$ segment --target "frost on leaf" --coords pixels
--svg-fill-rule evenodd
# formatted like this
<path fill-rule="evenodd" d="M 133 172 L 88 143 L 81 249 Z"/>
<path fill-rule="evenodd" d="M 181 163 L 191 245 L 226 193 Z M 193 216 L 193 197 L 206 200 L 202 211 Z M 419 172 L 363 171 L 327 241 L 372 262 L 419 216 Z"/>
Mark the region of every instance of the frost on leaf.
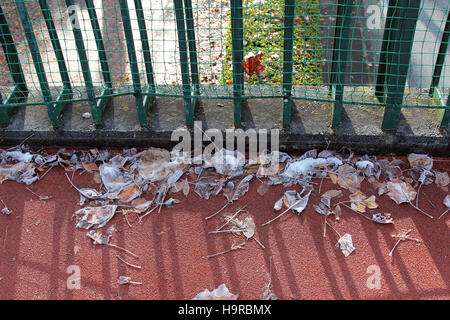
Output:
<path fill-rule="evenodd" d="M 90 230 L 86 235 L 91 239 L 92 239 L 94 244 L 99 244 L 108 245 L 109 243 L 110 237 L 102 234 L 93 230 Z"/>
<path fill-rule="evenodd" d="M 389 191 L 388 194 L 390 198 L 398 204 L 400 204 L 404 202 L 411 203 L 415 198 L 417 193 L 411 185 L 407 183 L 400 180 L 396 180 L 391 182 L 387 182 L 387 187 Z"/>
<path fill-rule="evenodd" d="M 449 176 L 447 172 L 440 172 L 436 171 L 435 174 L 435 182 L 438 187 L 443 187 L 447 186 L 450 182 Z"/>
<path fill-rule="evenodd" d="M 278 211 L 282 208 L 283 202 L 283 197 L 281 198 L 277 201 L 275 203 L 273 208 L 277 211 Z"/>
<path fill-rule="evenodd" d="M 349 256 L 355 249 L 352 242 L 352 236 L 349 234 L 343 234 L 345 235 L 341 236 L 336 244 L 336 248 L 337 247 L 339 246 L 341 250 L 345 257 Z"/>
<path fill-rule="evenodd" d="M 354 188 L 358 190 L 363 179 L 363 176 L 359 175 L 357 170 L 355 168 L 348 164 L 343 164 L 345 165 L 340 166 L 338 170 L 338 173 L 337 182 L 342 188 L 347 189 Z"/>
<path fill-rule="evenodd" d="M 223 148 L 219 151 L 215 153 L 211 159 L 213 167 L 214 167 L 217 173 L 225 175 L 234 176 L 238 174 L 242 174 L 243 170 L 243 166 L 245 162 L 245 156 L 236 150 L 237 151 L 231 151 Z"/>
<path fill-rule="evenodd" d="M 372 221 L 376 222 L 377 223 L 384 224 L 388 224 L 392 223 L 392 219 L 390 214 L 387 214 L 387 213 L 383 215 L 382 213 L 377 213 L 372 215 Z"/>
<path fill-rule="evenodd" d="M 117 209 L 117 205 L 108 205 L 101 207 L 87 207 L 77 210 L 74 215 L 78 216 L 78 222 L 76 226 L 79 228 L 89 229 L 90 227 L 99 228 L 105 226 L 108 221 L 113 217 Z"/>
<path fill-rule="evenodd" d="M 418 154 L 412 153 L 408 155 L 408 160 L 410 164 L 411 167 L 416 167 L 418 168 L 427 170 L 431 170 L 433 166 L 433 159 L 428 156 L 424 154 Z"/>
<path fill-rule="evenodd" d="M 198 293 L 192 300 L 237 300 L 238 296 L 237 294 L 232 294 L 228 289 L 225 284 L 222 284 L 212 291 L 210 291 L 206 289 L 202 292 Z"/>

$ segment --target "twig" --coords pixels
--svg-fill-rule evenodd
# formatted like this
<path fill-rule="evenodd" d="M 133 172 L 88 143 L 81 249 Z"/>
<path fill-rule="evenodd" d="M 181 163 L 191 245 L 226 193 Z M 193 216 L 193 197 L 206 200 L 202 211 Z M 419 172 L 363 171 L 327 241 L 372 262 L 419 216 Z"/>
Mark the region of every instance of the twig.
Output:
<path fill-rule="evenodd" d="M 442 219 L 440 218 L 445 215 L 450 209 L 450 208 L 447 208 L 439 217 L 438 219 Z"/>
<path fill-rule="evenodd" d="M 262 226 L 268 225 L 269 224 L 279 218 L 291 209 L 299 202 L 304 199 L 302 198 L 300 199 L 293 203 L 293 204 L 280 214 L 274 218 L 262 224 Z"/>
<path fill-rule="evenodd" d="M 432 219 L 434 219 L 433 216 L 430 215 L 419 208 L 413 204 L 409 198 L 403 190 L 403 189 L 400 188 L 400 190 L 403 194 L 411 206 L 420 212 Z"/>
<path fill-rule="evenodd" d="M 54 196 L 43 196 L 39 195 L 29 188 L 27 187 L 24 188 L 33 194 L 37 197 L 40 199 L 38 200 L 48 200 L 52 198 Z"/>
<path fill-rule="evenodd" d="M 205 220 L 208 220 L 212 218 L 225 209 L 230 203 L 231 202 L 226 202 L 226 204 L 219 210 L 213 214 L 205 218 Z"/>
<path fill-rule="evenodd" d="M 420 193 L 421 188 L 424 182 L 425 181 L 422 181 L 419 186 L 418 188 L 416 200 L 416 207 L 418 207 L 418 205 Z"/>
<path fill-rule="evenodd" d="M 327 222 L 326 223 L 339 237 L 340 239 L 342 237 L 339 232 L 335 229 Z"/>
<path fill-rule="evenodd" d="M 16 149 L 22 145 L 22 144 L 36 134 L 34 133 L 32 133 L 32 134 L 23 140 L 22 141 L 22 142 L 15 146 L 8 149 L 6 150 L 9 151 Z"/>
<path fill-rule="evenodd" d="M 149 211 L 148 209 L 147 212 L 143 215 L 138 217 L 140 225 L 141 223 L 142 225 L 142 219 L 149 214 L 158 207 L 156 206 L 151 210 Z M 157 193 L 155 193 L 153 200 L 152 198 L 152 202 L 151 204 L 155 201 Z"/>
<path fill-rule="evenodd" d="M 238 209 L 234 215 L 232 217 L 226 218 L 227 220 L 224 224 L 217 229 L 217 231 L 220 230 L 236 217 L 240 212 L 245 211 L 244 208 L 248 207 L 247 206 L 246 204 L 244 207 Z"/>
<path fill-rule="evenodd" d="M 411 203 L 411 201 L 409 201 L 410 205 L 417 210 L 427 216 L 432 219 L 434 219 L 434 217 L 425 212 Z"/>
<path fill-rule="evenodd" d="M 138 259 L 138 256 L 133 253 L 130 251 L 126 249 L 116 245 L 115 244 L 107 243 L 107 245 L 113 247 L 124 251 L 136 258 Z"/>
<path fill-rule="evenodd" d="M 258 240 L 253 236 L 251 237 L 263 248 L 261 249 L 265 249 L 265 246 Z"/>
<path fill-rule="evenodd" d="M 242 243 L 238 245 L 232 245 L 232 247 L 230 249 L 220 252 L 210 255 L 207 256 L 207 258 L 210 258 L 227 253 L 234 250 L 242 249 L 245 244 L 245 242 Z"/>
<path fill-rule="evenodd" d="M 127 215 L 128 214 L 123 214 L 127 223 L 130 228 L 132 228 L 132 226 L 128 220 Z"/>
<path fill-rule="evenodd" d="M 426 200 L 428 201 L 431 206 L 433 206 L 433 208 L 436 208 L 435 204 L 431 201 L 430 200 L 428 196 L 425 192 L 425 191 L 422 190 L 423 195 L 424 195 Z"/>
<path fill-rule="evenodd" d="M 133 267 L 138 269 L 142 269 L 142 267 L 137 265 L 132 264 L 127 262 L 123 259 L 119 256 L 121 255 L 117 255 L 117 258 L 127 265 L 131 267 Z"/>
<path fill-rule="evenodd" d="M 399 239 L 396 243 L 392 249 L 389 254 L 389 256 L 392 256 L 393 252 L 397 246 L 401 241 L 410 240 L 411 240 L 415 241 L 419 243 L 423 243 L 423 241 L 422 240 L 417 238 L 411 237 L 408 235 L 412 230 L 413 229 L 409 229 L 407 230 L 399 232 L 397 235 L 393 235 L 391 236 L 395 238 L 399 238 Z"/>
<path fill-rule="evenodd" d="M 216 230 L 208 232 L 208 234 L 222 233 L 231 232 L 242 232 L 246 230 L 245 228 L 231 228 L 233 229 L 217 230 Z"/>
<path fill-rule="evenodd" d="M 39 180 L 43 179 L 43 177 L 54 167 L 52 166 L 50 167 L 49 167 L 43 175 L 39 177 Z"/>

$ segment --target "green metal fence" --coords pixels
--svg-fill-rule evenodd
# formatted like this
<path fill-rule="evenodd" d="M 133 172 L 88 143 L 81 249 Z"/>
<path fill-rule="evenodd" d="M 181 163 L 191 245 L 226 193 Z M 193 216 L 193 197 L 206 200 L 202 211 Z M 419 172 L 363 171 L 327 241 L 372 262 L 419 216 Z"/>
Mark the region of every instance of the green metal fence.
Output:
<path fill-rule="evenodd" d="M 288 127 L 291 121 L 291 106 L 294 99 L 330 102 L 333 106 L 332 126 L 340 126 L 342 104 L 360 104 L 386 107 L 382 127 L 389 130 L 397 127 L 402 108 L 438 108 L 442 117 L 441 128 L 447 128 L 450 117 L 450 71 L 448 53 L 450 30 L 450 4 L 446 1 L 415 0 L 155 0 L 150 1 L 132 0 L 0 0 L 0 72 L 0 123 L 9 123 L 11 108 L 29 105 L 45 105 L 52 124 L 56 126 L 67 102 L 88 101 L 94 123 L 100 126 L 104 108 L 112 97 L 120 95 L 135 95 L 139 123 L 146 126 L 148 109 L 158 95 L 183 98 L 187 125 L 193 124 L 197 99 L 217 98 L 234 99 L 234 125 L 242 124 L 242 103 L 253 98 L 279 98 L 283 114 L 283 126 Z"/>

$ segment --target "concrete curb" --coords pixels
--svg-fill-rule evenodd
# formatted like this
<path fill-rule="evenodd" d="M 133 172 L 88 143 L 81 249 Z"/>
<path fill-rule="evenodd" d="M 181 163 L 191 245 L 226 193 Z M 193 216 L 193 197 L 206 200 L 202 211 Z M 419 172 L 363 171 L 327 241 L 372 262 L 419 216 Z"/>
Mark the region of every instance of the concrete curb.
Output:
<path fill-rule="evenodd" d="M 280 151 L 300 152 L 314 148 L 323 149 L 327 148 L 336 149 L 345 146 L 360 154 L 406 154 L 411 152 L 426 153 L 437 156 L 449 156 L 449 137 L 447 131 L 439 131 L 439 119 L 437 109 L 404 109 L 398 129 L 394 132 L 385 132 L 380 129 L 384 108 L 352 105 L 344 107 L 341 127 L 336 129 L 330 128 L 332 107 L 330 103 L 307 101 L 295 101 L 292 111 L 292 123 L 290 128 L 282 128 L 282 99 L 252 99 L 250 105 L 243 106 L 244 129 L 280 129 Z M 104 125 L 100 128 L 95 128 L 91 119 L 82 118 L 82 114 L 89 111 L 88 103 L 75 103 L 67 107 L 63 114 L 59 128 L 54 130 L 48 119 L 45 108 L 33 106 L 18 109 L 12 117 L 13 121 L 8 127 L 0 129 L 0 145 L 5 146 L 17 145 L 27 138 L 27 144 L 34 146 L 108 147 L 113 148 L 133 147 L 144 148 L 150 146 L 170 148 L 179 142 L 171 140 L 171 133 L 178 128 L 186 128 L 182 98 L 157 98 L 156 103 L 149 112 L 149 127 L 143 128 L 139 125 L 133 96 L 123 96 L 114 98 L 106 109 L 104 115 Z M 195 120 L 202 122 L 203 131 L 213 128 L 220 129 L 225 135 L 225 130 L 233 128 L 233 100 L 204 99 L 200 102 L 195 111 Z"/>

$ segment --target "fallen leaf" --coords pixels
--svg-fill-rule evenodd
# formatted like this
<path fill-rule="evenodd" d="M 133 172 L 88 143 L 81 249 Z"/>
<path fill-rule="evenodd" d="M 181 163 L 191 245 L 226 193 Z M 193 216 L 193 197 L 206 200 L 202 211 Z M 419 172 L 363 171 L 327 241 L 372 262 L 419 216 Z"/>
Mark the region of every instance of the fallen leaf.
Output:
<path fill-rule="evenodd" d="M 355 249 L 354 245 L 353 247 L 352 236 L 349 234 L 343 234 L 345 235 L 341 236 L 336 244 L 336 248 L 337 247 L 339 246 L 341 250 L 345 257 L 349 256 Z"/>
<path fill-rule="evenodd" d="M 117 209 L 117 205 L 108 205 L 101 207 L 85 207 L 76 211 L 75 214 L 78 218 L 78 222 L 76 227 L 81 228 L 88 229 L 92 227 L 99 228 L 105 226 L 108 221 L 113 217 Z"/>
<path fill-rule="evenodd" d="M 141 190 L 134 184 L 130 184 L 121 191 L 118 196 L 119 200 L 123 201 L 124 202 L 129 202 L 140 196 L 141 192 Z"/>
<path fill-rule="evenodd" d="M 436 171 L 435 174 L 435 182 L 437 186 L 442 188 L 443 187 L 447 186 L 450 182 L 449 176 L 447 172 L 440 172 Z"/>
<path fill-rule="evenodd" d="M 418 154 L 412 153 L 408 155 L 408 160 L 410 164 L 411 167 L 417 167 L 422 169 L 431 170 L 433 166 L 433 159 L 428 156 L 424 154 Z"/>
<path fill-rule="evenodd" d="M 400 180 L 395 180 L 397 181 L 387 182 L 387 187 L 389 191 L 388 196 L 394 201 L 398 204 L 400 204 L 404 202 L 408 202 L 408 203 L 412 202 L 415 198 L 417 193 L 411 185 L 404 182 Z"/>
<path fill-rule="evenodd" d="M 91 173 L 95 171 L 98 171 L 99 170 L 97 165 L 93 162 L 88 163 L 83 161 L 81 163 L 85 170 Z"/>
<path fill-rule="evenodd" d="M 390 214 L 384 214 L 384 215 L 381 213 L 377 213 L 372 215 L 372 221 L 377 222 L 375 223 L 386 224 L 390 224 L 392 223 L 392 219 Z"/>
<path fill-rule="evenodd" d="M 236 295 L 231 293 L 228 289 L 225 284 L 222 284 L 212 291 L 210 291 L 206 289 L 202 292 L 198 293 L 192 300 L 237 300 L 238 296 L 236 293 Z"/>

